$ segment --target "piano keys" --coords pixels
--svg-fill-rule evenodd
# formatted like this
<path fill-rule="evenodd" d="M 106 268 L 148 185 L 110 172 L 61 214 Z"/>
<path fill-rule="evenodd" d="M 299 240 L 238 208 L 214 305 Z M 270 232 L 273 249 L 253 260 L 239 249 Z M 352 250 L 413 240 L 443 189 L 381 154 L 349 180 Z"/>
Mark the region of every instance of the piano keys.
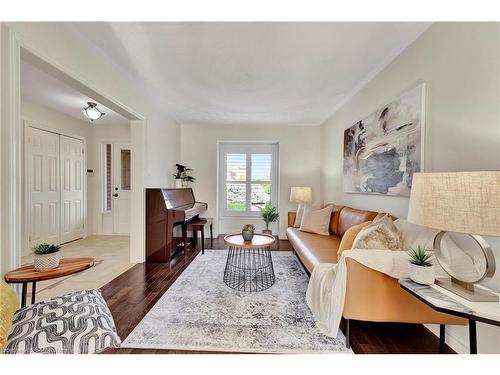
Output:
<path fill-rule="evenodd" d="M 174 238 L 174 228 L 182 225 L 183 241 L 185 241 L 186 225 L 191 220 L 198 219 L 200 214 L 204 213 L 208 207 L 206 203 L 202 202 L 196 202 L 193 192 L 191 188 L 179 189 L 147 189 L 146 190 L 146 262 L 169 262 L 176 252 L 180 250 Z"/>

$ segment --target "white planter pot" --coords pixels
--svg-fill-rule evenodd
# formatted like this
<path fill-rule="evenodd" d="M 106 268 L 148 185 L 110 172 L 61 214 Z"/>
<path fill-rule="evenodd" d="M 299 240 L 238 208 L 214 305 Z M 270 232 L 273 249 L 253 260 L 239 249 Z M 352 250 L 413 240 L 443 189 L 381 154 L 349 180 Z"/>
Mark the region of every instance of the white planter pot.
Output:
<path fill-rule="evenodd" d="M 182 180 L 180 179 L 176 179 L 175 182 L 175 188 L 180 188 L 184 187 L 182 185 Z"/>
<path fill-rule="evenodd" d="M 40 272 L 49 270 L 54 269 L 58 267 L 60 262 L 60 251 L 55 252 L 55 253 L 39 255 L 40 254 L 34 254 L 34 266 L 35 270 Z"/>
<path fill-rule="evenodd" d="M 429 267 L 420 266 L 410 263 L 409 274 L 411 280 L 417 283 L 424 285 L 430 285 L 434 284 L 435 280 L 435 272 L 433 266 Z"/>

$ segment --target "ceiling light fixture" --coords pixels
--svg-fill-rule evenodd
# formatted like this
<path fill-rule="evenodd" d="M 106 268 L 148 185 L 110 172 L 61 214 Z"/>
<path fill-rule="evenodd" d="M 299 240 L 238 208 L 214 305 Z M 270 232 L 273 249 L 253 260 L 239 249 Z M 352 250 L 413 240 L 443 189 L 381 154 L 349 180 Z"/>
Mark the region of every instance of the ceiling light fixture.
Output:
<path fill-rule="evenodd" d="M 102 117 L 105 113 L 101 112 L 97 107 L 97 103 L 91 102 L 87 102 L 88 106 L 83 108 L 83 114 L 92 122 Z"/>

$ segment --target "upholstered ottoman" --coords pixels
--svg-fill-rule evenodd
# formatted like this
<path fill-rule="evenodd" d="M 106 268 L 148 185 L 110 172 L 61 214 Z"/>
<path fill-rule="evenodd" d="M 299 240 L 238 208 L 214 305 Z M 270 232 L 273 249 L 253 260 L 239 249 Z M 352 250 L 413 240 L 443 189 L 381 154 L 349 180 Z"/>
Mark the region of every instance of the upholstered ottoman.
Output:
<path fill-rule="evenodd" d="M 35 353 L 58 354 L 85 354 L 98 353 L 108 348 L 120 346 L 121 341 L 117 334 L 113 319 L 108 307 L 99 290 L 93 289 L 75 292 L 31 305 L 18 310 L 13 314 L 12 325 L 4 350 L 5 354 L 24 354 Z"/>

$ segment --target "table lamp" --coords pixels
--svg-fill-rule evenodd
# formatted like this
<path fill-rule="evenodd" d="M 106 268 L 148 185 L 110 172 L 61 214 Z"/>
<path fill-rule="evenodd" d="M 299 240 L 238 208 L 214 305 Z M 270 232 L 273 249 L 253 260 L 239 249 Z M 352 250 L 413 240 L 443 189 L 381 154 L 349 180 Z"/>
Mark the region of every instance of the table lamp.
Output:
<path fill-rule="evenodd" d="M 292 202 L 299 203 L 308 203 L 312 201 L 312 188 L 310 187 L 291 187 L 290 200 Z"/>
<path fill-rule="evenodd" d="M 436 284 L 459 295 L 464 298 L 471 301 L 498 301 L 498 296 L 473 286 L 492 277 L 495 272 L 495 259 L 491 248 L 481 235 L 490 236 L 500 236 L 500 171 L 479 171 L 473 172 L 419 173 L 413 174 L 408 216 L 408 221 L 415 224 L 433 228 L 440 230 L 434 240 L 435 257 L 446 273 L 450 274 L 451 280 L 437 280 Z M 470 247 L 461 249 L 457 246 L 451 246 L 443 240 L 448 231 L 468 234 L 472 239 Z"/>

